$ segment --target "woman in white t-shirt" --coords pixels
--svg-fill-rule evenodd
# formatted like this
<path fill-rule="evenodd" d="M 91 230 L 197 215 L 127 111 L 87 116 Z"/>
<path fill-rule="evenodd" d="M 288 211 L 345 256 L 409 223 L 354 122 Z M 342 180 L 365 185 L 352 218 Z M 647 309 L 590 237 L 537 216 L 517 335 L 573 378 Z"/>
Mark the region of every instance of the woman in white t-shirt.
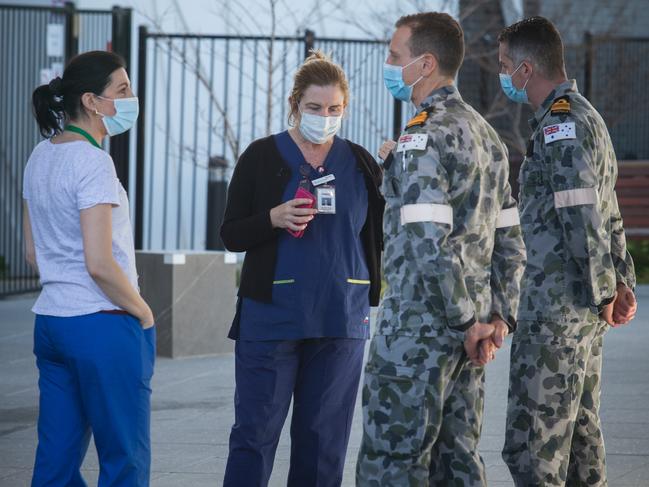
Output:
<path fill-rule="evenodd" d="M 92 432 L 98 454 L 100 467 L 99 485 L 122 486 L 147 486 L 149 482 L 150 456 L 150 386 L 155 356 L 155 332 L 152 311 L 139 294 L 127 194 L 117 178 L 112 158 L 100 148 L 103 138 L 128 131 L 138 117 L 138 100 L 133 95 L 123 59 L 113 53 L 95 51 L 78 55 L 70 61 L 62 77 L 37 88 L 33 94 L 34 113 L 45 140 L 36 146 L 26 166 L 23 186 L 25 239 L 28 260 L 39 272 L 43 290 L 33 308 L 35 313 L 34 350 L 39 371 L 40 404 L 38 426 L 38 441 L 32 486 L 56 485 L 85 486 L 80 470 Z"/>

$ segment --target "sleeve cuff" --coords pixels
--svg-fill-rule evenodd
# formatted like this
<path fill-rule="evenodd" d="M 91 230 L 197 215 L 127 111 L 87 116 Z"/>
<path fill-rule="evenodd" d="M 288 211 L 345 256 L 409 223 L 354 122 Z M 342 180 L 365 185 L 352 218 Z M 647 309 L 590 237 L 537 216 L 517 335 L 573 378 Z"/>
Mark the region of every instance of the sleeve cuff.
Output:
<path fill-rule="evenodd" d="M 615 295 L 612 296 L 603 300 L 597 305 L 597 310 L 599 315 L 602 311 L 603 311 L 604 307 L 614 301 L 615 297 Z"/>
<path fill-rule="evenodd" d="M 450 325 L 450 329 L 451 328 L 458 331 L 464 332 L 470 328 L 476 321 L 476 320 L 475 316 L 472 316 L 469 320 L 459 325 Z"/>
<path fill-rule="evenodd" d="M 508 328 L 510 334 L 514 332 L 517 328 L 517 324 L 516 319 L 511 315 L 507 315 L 505 318 L 503 313 L 493 311 L 490 316 L 490 321 L 493 321 L 496 317 L 504 321 Z"/>

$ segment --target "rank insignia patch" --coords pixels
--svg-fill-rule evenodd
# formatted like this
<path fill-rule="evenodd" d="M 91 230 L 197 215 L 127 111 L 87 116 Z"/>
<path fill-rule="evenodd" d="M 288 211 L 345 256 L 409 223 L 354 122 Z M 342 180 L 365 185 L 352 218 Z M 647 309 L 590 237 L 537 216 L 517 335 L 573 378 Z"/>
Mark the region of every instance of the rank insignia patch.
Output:
<path fill-rule="evenodd" d="M 406 130 L 407 129 L 417 126 L 423 126 L 426 121 L 428 117 L 428 112 L 424 110 L 420 113 L 407 122 L 406 126 Z"/>
<path fill-rule="evenodd" d="M 567 114 L 571 112 L 570 102 L 568 98 L 564 96 L 559 98 L 555 100 L 550 109 L 552 115 Z"/>

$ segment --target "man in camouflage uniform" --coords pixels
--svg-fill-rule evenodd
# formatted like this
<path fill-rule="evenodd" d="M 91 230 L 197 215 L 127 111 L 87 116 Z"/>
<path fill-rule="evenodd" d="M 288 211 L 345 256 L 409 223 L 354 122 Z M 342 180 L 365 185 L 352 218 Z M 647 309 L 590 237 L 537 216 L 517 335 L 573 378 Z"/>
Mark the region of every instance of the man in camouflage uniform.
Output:
<path fill-rule="evenodd" d="M 410 99 L 418 108 L 418 114 L 410 121 L 385 165 L 383 192 L 387 203 L 384 218 L 384 271 L 387 284 L 370 350 L 362 393 L 364 430 L 357 467 L 357 486 L 486 486 L 484 464 L 476 448 L 482 428 L 484 368 L 470 364 L 469 357 L 484 365 L 488 356 L 476 353 L 479 339 L 501 343 L 509 328 L 514 328 L 520 279 L 525 258 L 517 211 L 508 182 L 507 150 L 491 126 L 463 100 L 452 82 L 463 58 L 463 32 L 457 23 L 447 14 L 427 13 L 400 18 L 390 46 L 385 84 L 398 99 Z"/>
<path fill-rule="evenodd" d="M 506 94 L 514 101 L 530 102 L 535 111 L 531 124 L 532 134 L 520 175 L 520 217 L 527 253 L 527 263 L 522 281 L 518 325 L 512 344 L 506 438 L 503 455 L 517 486 L 606 486 L 605 454 L 599 417 L 600 382 L 602 362 L 602 336 L 609 326 L 628 322 L 635 314 L 636 304 L 632 289 L 635 283 L 633 263 L 626 249 L 624 233 L 614 188 L 617 175 L 616 158 L 607 129 L 600 115 L 577 90 L 575 81 L 566 79 L 561 38 L 554 26 L 546 19 L 535 17 L 510 26 L 500 34 L 501 83 Z"/>

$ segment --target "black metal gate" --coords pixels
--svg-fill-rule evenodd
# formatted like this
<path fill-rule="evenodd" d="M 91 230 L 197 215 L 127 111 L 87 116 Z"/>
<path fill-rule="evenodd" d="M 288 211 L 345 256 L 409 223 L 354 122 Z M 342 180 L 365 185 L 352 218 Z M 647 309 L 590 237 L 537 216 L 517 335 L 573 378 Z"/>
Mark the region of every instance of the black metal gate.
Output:
<path fill-rule="evenodd" d="M 288 96 L 293 74 L 311 48 L 318 48 L 330 54 L 345 70 L 350 83 L 351 99 L 341 135 L 363 145 L 375 155 L 383 138 L 391 137 L 402 127 L 402 108 L 383 87 L 382 68 L 387 49 L 386 41 L 319 38 L 311 31 L 296 37 L 233 36 L 149 33 L 145 27 L 139 27 L 138 88 L 141 109 L 138 128 L 135 235 L 136 249 L 160 250 L 219 248 L 217 236 L 228 179 L 240 153 L 255 138 L 280 131 L 287 127 Z"/>
<path fill-rule="evenodd" d="M 0 5 L 0 125 L 0 297 L 38 289 L 38 277 L 25 263 L 22 224 L 22 183 L 24 166 L 33 148 L 41 139 L 31 111 L 31 94 L 35 87 L 48 81 L 54 76 L 61 73 L 67 60 L 78 53 L 90 50 L 114 50 L 130 61 L 131 31 L 131 10 L 116 7 L 111 10 L 77 10 L 72 2 L 61 8 L 12 5 Z M 128 188 L 128 134 L 111 139 L 110 150 L 123 183 Z"/>

